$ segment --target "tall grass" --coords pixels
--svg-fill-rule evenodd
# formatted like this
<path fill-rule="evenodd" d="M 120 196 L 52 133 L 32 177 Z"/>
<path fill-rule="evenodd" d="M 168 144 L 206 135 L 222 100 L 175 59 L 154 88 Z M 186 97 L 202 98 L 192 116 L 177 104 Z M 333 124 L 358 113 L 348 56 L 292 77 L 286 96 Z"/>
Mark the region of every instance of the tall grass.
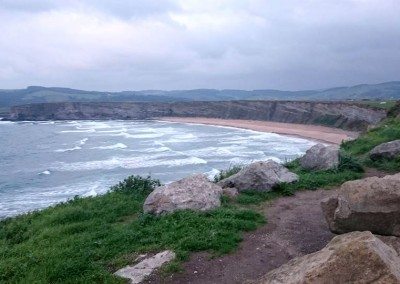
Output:
<path fill-rule="evenodd" d="M 237 246 L 241 239 L 241 232 L 252 230 L 264 222 L 263 216 L 253 211 L 241 209 L 231 204 L 224 204 L 221 208 L 205 213 L 198 213 L 191 211 L 181 211 L 161 217 L 143 214 L 142 205 L 147 195 L 160 182 L 151 178 L 129 177 L 104 195 L 90 198 L 76 198 L 68 202 L 40 211 L 0 221 L 0 283 L 126 283 L 121 279 L 111 274 L 119 268 L 132 262 L 139 253 L 173 249 L 180 260 L 185 259 L 191 251 L 210 251 L 218 254 L 230 252 Z"/>

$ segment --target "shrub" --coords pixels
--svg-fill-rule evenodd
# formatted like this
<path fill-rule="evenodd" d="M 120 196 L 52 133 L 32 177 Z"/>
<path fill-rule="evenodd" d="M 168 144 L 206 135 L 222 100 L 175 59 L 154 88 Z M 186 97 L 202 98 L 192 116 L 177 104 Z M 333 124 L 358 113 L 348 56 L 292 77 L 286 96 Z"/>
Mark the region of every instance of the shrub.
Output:
<path fill-rule="evenodd" d="M 146 178 L 139 176 L 130 176 L 121 182 L 120 182 L 116 185 L 111 187 L 109 191 L 127 194 L 149 194 L 152 190 L 153 192 L 154 188 L 161 185 L 161 182 L 157 179 L 153 179 L 149 176 L 145 177 Z"/>
<path fill-rule="evenodd" d="M 348 170 L 360 173 L 363 172 L 364 172 L 364 170 L 361 163 L 360 162 L 357 158 L 353 157 L 345 152 L 341 151 L 339 157 L 339 163 L 338 170 L 341 171 Z"/>

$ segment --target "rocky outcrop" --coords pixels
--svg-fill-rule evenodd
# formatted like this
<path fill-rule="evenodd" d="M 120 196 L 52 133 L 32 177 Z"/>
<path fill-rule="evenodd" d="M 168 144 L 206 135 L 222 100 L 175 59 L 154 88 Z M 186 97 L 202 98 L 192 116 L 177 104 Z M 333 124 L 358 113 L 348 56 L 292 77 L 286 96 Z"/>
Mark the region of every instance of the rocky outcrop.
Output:
<path fill-rule="evenodd" d="M 370 151 L 369 156 L 371 160 L 388 159 L 392 159 L 400 156 L 400 140 L 394 140 L 396 141 L 386 142 L 388 143 L 383 143 L 377 146 Z"/>
<path fill-rule="evenodd" d="M 160 215 L 159 214 L 167 213 L 179 210 L 189 209 L 199 211 L 204 211 L 216 208 L 220 206 L 220 199 L 222 192 L 222 188 L 214 183 L 210 182 L 206 176 L 202 174 L 197 174 L 169 184 L 167 185 L 156 188 L 146 199 L 144 203 L 144 212 Z"/>
<path fill-rule="evenodd" d="M 326 146 L 322 144 L 316 144 L 306 151 L 305 155 L 300 158 L 300 164 L 302 168 L 309 170 L 327 170 L 337 168 L 339 164 L 339 147 L 335 145 Z"/>
<path fill-rule="evenodd" d="M 162 266 L 167 263 L 171 261 L 176 257 L 174 252 L 168 250 L 159 253 L 151 257 L 146 258 L 133 266 L 128 266 L 121 269 L 114 273 L 116 275 L 120 277 L 128 279 L 131 284 L 135 284 L 143 282 L 147 276 L 151 275 L 154 271 Z"/>
<path fill-rule="evenodd" d="M 377 234 L 386 235 L 400 236 L 400 174 L 386 176 L 383 178 L 373 177 L 360 180 L 350 181 L 343 184 L 336 195 L 323 200 L 321 204 L 327 222 L 331 231 L 335 233 L 343 233 L 353 231 L 358 231 L 367 230 Z"/>
<path fill-rule="evenodd" d="M 367 283 L 400 283 L 400 257 L 394 250 L 369 232 L 354 232 L 347 234 L 335 237 L 326 247 L 315 253 L 291 260 L 286 264 L 270 272 L 254 283 L 276 284 L 280 283 L 285 284 L 316 283 Z"/>
<path fill-rule="evenodd" d="M 266 162 L 256 162 L 249 165 L 245 167 L 237 173 L 225 179 L 222 180 L 217 184 L 224 188 L 235 188 L 240 191 L 246 190 L 269 191 L 273 189 L 276 186 L 281 183 L 289 183 L 294 182 L 298 180 L 298 176 L 290 171 L 280 164 L 274 161 L 270 160 Z"/>
<path fill-rule="evenodd" d="M 232 101 L 198 102 L 186 102 L 160 103 L 156 102 L 108 103 L 83 102 L 75 103 L 53 103 L 35 104 L 13 107 L 9 119 L 14 120 L 60 120 L 105 119 L 148 119 L 171 116 L 182 117 L 201 117 L 231 119 L 242 119 L 307 124 L 325 125 L 350 130 L 364 130 L 370 125 L 375 125 L 386 116 L 386 111 L 370 108 L 365 105 L 348 102 L 318 102 L 296 101 Z"/>

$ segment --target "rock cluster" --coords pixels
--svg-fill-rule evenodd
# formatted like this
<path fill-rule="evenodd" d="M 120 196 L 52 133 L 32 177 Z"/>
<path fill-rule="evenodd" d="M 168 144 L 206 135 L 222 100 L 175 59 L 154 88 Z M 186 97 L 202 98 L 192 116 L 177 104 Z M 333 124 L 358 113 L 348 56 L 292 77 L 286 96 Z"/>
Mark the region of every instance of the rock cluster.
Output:
<path fill-rule="evenodd" d="M 300 164 L 304 169 L 311 170 L 327 170 L 337 168 L 339 164 L 339 147 L 335 145 L 331 145 L 327 146 L 319 143 L 307 150 L 305 155 L 300 158 Z"/>
<path fill-rule="evenodd" d="M 394 141 L 383 143 L 377 146 L 370 151 L 369 156 L 371 160 L 388 159 L 392 159 L 400 156 L 400 140 L 394 140 Z"/>
<path fill-rule="evenodd" d="M 286 168 L 280 164 L 274 161 L 270 160 L 266 162 L 256 162 L 249 165 L 245 167 L 237 173 L 225 179 L 224 179 L 217 183 L 223 188 L 235 188 L 239 191 L 247 190 L 268 191 L 272 190 L 276 186 L 281 183 L 289 183 L 294 182 L 298 180 L 298 176 L 290 171 Z"/>
<path fill-rule="evenodd" d="M 209 181 L 205 175 L 201 174 L 196 174 L 170 184 L 156 188 L 147 198 L 144 203 L 144 212 L 149 213 L 157 214 L 157 215 L 165 213 L 173 212 L 177 210 L 191 209 L 193 210 L 204 211 L 216 208 L 220 206 L 220 199 L 222 192 L 222 188 L 219 186 Z"/>
<path fill-rule="evenodd" d="M 383 178 L 373 177 L 347 182 L 342 185 L 337 195 L 331 197 L 323 200 L 321 204 L 326 220 L 332 232 L 339 233 L 367 230 L 377 234 L 400 236 L 400 174 L 386 176 Z"/>
<path fill-rule="evenodd" d="M 282 284 L 315 283 L 400 283 L 400 258 L 394 249 L 390 247 L 369 232 L 353 232 L 335 237 L 327 246 L 320 251 L 291 260 L 286 264 L 270 272 L 254 283 Z"/>

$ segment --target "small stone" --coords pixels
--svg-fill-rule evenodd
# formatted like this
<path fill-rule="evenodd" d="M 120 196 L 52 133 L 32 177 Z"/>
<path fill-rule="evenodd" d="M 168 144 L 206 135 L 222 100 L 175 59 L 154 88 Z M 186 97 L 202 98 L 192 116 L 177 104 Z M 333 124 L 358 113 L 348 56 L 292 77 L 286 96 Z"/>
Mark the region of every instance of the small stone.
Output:
<path fill-rule="evenodd" d="M 166 263 L 172 261 L 176 257 L 174 252 L 168 250 L 159 253 L 151 257 L 145 259 L 133 266 L 127 266 L 115 272 L 114 274 L 120 277 L 124 278 L 129 279 L 130 283 L 133 284 L 141 283 L 146 277 L 152 274 L 155 270 L 159 268 Z"/>

